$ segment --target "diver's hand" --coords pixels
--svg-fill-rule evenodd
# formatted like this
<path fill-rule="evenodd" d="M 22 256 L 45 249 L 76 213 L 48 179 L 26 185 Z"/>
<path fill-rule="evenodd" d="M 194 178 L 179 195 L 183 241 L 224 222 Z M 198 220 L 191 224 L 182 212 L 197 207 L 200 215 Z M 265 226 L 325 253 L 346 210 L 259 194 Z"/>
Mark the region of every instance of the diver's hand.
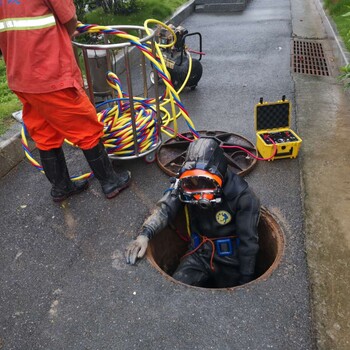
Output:
<path fill-rule="evenodd" d="M 143 235 L 139 235 L 136 239 L 130 242 L 126 249 L 126 254 L 125 252 L 126 258 L 126 263 L 129 264 L 133 265 L 137 262 L 135 261 L 139 258 L 142 258 L 145 254 L 148 245 L 149 239 L 147 236 Z"/>

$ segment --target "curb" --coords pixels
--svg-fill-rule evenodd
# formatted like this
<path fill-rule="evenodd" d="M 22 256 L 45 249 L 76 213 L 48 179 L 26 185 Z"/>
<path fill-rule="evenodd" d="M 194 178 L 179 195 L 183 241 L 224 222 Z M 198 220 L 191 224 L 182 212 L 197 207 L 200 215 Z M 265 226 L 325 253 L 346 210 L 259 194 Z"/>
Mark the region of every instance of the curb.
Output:
<path fill-rule="evenodd" d="M 247 0 L 209 0 L 211 1 L 205 0 L 196 0 L 195 3 L 195 11 L 199 13 L 203 13 L 214 12 L 218 13 L 223 12 L 240 12 L 244 11 L 247 5 Z"/>
<path fill-rule="evenodd" d="M 21 130 L 22 126 L 19 124 L 14 124 L 5 134 L 0 137 L 0 178 L 4 176 L 14 167 L 24 159 L 25 155 L 23 151 L 21 140 Z M 33 141 L 28 141 L 28 145 L 30 150 L 35 149 L 35 145 Z"/>
<path fill-rule="evenodd" d="M 168 19 L 164 22 L 167 24 L 171 22 L 176 26 L 180 25 L 181 23 L 195 11 L 195 0 L 191 0 L 186 3 L 177 9 L 173 15 Z"/>

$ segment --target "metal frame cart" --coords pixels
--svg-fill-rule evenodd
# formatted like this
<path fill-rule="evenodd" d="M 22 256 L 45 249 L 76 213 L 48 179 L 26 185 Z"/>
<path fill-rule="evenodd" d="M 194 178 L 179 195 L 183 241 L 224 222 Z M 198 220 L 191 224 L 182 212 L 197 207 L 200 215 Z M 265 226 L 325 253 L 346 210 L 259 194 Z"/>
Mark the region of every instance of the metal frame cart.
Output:
<path fill-rule="evenodd" d="M 147 84 L 146 59 L 141 53 L 140 62 L 135 64 L 135 57 L 138 51 L 133 42 L 126 38 L 137 33 L 139 43 L 150 45 L 153 54 L 155 57 L 155 44 L 154 40 L 155 32 L 151 29 L 146 29 L 145 27 L 133 25 L 119 25 L 117 26 L 108 26 L 108 30 L 95 33 L 84 33 L 76 36 L 73 40 L 73 46 L 78 63 L 84 75 L 84 79 L 88 95 L 91 101 L 95 106 L 97 110 L 101 105 L 106 104 L 110 106 L 110 102 L 105 102 L 109 96 L 112 102 L 115 97 L 115 93 L 112 88 L 108 88 L 108 83 L 103 84 L 103 78 L 109 71 L 113 72 L 115 68 L 125 68 L 124 72 L 126 77 L 127 91 L 123 103 L 127 100 L 130 113 L 132 131 L 133 151 L 131 155 L 123 155 L 109 154 L 109 158 L 124 160 L 129 159 L 133 159 L 145 156 L 146 162 L 151 162 L 155 160 L 157 148 L 161 145 L 161 122 L 159 104 L 158 82 L 156 81 L 153 87 L 155 106 L 153 110 L 156 114 L 156 120 L 155 125 L 157 138 L 150 148 L 141 152 L 139 146 L 138 126 L 136 120 L 134 104 L 138 99 L 133 96 L 133 86 L 135 82 L 132 78 L 132 75 L 137 75 L 138 80 L 143 86 L 143 95 L 147 100 L 149 92 Z M 118 37 L 117 39 L 111 29 L 121 33 L 125 33 L 126 39 Z M 86 40 L 79 40 L 79 37 L 86 38 L 85 34 L 89 34 Z M 105 139 L 104 143 L 106 147 L 110 141 Z M 95 100 L 102 97 L 102 104 Z M 154 74 L 157 74 L 154 68 Z M 142 72 L 135 72 L 138 70 Z"/>

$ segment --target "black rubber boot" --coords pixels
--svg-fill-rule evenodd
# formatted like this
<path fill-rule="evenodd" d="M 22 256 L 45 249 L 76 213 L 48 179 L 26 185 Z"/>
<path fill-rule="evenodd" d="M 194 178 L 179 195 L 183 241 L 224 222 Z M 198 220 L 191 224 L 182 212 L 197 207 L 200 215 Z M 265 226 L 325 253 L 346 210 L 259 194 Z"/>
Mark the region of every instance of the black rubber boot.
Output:
<path fill-rule="evenodd" d="M 106 151 L 102 142 L 100 141 L 96 146 L 88 150 L 83 151 L 86 158 L 95 176 L 99 181 L 101 185 L 103 192 L 108 199 L 114 198 L 117 195 L 124 189 L 129 186 L 131 178 L 130 172 L 125 170 L 121 173 L 117 174 L 114 170 L 111 162 Z"/>
<path fill-rule="evenodd" d="M 68 171 L 64 155 L 62 148 L 58 148 L 47 151 L 39 150 L 43 169 L 46 176 L 52 185 L 51 194 L 53 201 L 60 202 L 73 195 L 80 193 L 89 187 L 89 184 L 87 180 L 84 180 L 75 182 L 71 181 Z"/>

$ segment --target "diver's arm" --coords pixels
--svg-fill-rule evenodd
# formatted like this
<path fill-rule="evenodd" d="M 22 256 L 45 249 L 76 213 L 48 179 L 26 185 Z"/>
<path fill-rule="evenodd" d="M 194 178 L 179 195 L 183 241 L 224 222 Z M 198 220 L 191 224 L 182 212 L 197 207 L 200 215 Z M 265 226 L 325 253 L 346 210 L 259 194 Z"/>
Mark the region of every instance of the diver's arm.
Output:
<path fill-rule="evenodd" d="M 130 242 L 126 250 L 126 263 L 134 265 L 138 258 L 142 258 L 146 252 L 149 240 L 153 238 L 155 234 L 156 234 L 163 230 L 168 224 L 175 216 L 179 209 L 180 205 L 180 200 L 177 196 L 172 195 L 172 189 L 169 189 L 162 198 L 158 201 L 157 206 L 149 217 L 145 221 L 139 234 L 136 239 Z"/>
<path fill-rule="evenodd" d="M 239 200 L 236 216 L 237 231 L 240 241 L 238 251 L 239 260 L 240 264 L 241 284 L 251 281 L 254 277 L 256 256 L 259 249 L 258 240 L 258 233 L 257 229 L 260 210 L 260 204 L 258 199 L 250 189 L 246 189 L 242 194 Z"/>
<path fill-rule="evenodd" d="M 154 235 L 163 230 L 175 216 L 179 209 L 180 205 L 180 201 L 176 195 L 176 197 L 172 196 L 171 191 L 169 191 L 158 201 L 157 206 L 153 211 L 151 215 L 147 218 L 142 226 L 142 230 L 140 235 L 144 235 L 151 239 L 152 239 Z"/>

